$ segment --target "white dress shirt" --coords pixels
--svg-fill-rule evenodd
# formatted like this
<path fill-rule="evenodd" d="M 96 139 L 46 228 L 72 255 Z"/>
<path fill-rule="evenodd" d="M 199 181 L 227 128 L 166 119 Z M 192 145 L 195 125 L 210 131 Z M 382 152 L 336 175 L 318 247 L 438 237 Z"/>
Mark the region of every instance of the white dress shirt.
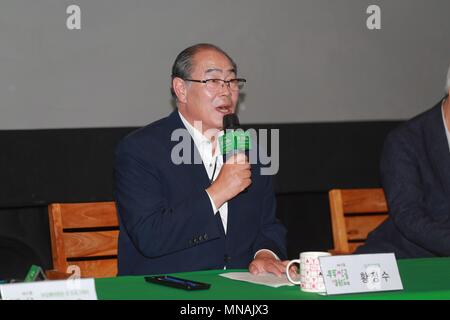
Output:
<path fill-rule="evenodd" d="M 209 180 L 214 181 L 217 177 L 220 171 L 223 164 L 223 158 L 219 151 L 218 144 L 217 144 L 214 155 L 212 153 L 213 146 L 212 142 L 208 139 L 198 130 L 194 127 L 184 118 L 179 111 L 180 118 L 190 134 L 196 146 L 205 167 Z M 228 207 L 228 202 L 225 202 L 220 208 L 216 208 L 215 204 L 209 194 L 207 193 L 211 203 L 213 210 L 214 214 L 219 213 L 221 217 L 224 229 L 226 234 L 227 229 Z M 212 176 L 214 168 L 216 162 L 216 169 L 213 178 Z M 223 135 L 223 131 L 219 132 L 219 136 Z"/>
<path fill-rule="evenodd" d="M 223 158 L 219 150 L 219 145 L 217 142 L 214 155 L 212 153 L 213 146 L 211 141 L 206 138 L 200 131 L 193 126 L 184 118 L 180 112 L 178 112 L 183 123 L 190 134 L 196 146 L 205 167 L 209 180 L 215 181 L 223 165 Z M 205 190 L 207 193 L 211 203 L 214 214 L 219 212 L 223 225 L 224 230 L 226 235 L 227 230 L 228 212 L 228 202 L 225 202 L 221 207 L 217 208 L 208 192 Z M 266 249 L 256 251 L 255 256 L 260 252 L 265 251 L 269 252 L 278 260 L 279 260 L 278 256 L 270 250 Z M 220 131 L 216 140 L 217 141 L 219 137 L 223 135 L 223 131 Z M 214 168 L 216 162 L 216 169 L 212 178 Z"/>

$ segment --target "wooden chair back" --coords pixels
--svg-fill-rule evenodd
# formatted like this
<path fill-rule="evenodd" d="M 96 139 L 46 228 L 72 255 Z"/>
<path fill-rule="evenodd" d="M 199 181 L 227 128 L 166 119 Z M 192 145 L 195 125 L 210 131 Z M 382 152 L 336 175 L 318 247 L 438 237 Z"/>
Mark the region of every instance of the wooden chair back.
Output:
<path fill-rule="evenodd" d="M 388 208 L 384 192 L 382 188 L 373 188 L 371 189 L 334 189 L 329 192 L 329 198 L 331 213 L 332 229 L 334 245 L 333 253 L 342 254 L 349 254 L 354 252 L 356 248 L 364 243 L 369 233 L 381 224 L 388 216 Z"/>
<path fill-rule="evenodd" d="M 79 269 L 81 278 L 87 278 L 92 277 L 96 278 L 109 277 L 113 277 L 117 275 L 117 259 L 118 223 L 117 212 L 115 202 L 95 202 L 91 203 L 53 203 L 48 206 L 53 264 L 54 271 L 61 273 L 72 273 L 71 271 Z"/>

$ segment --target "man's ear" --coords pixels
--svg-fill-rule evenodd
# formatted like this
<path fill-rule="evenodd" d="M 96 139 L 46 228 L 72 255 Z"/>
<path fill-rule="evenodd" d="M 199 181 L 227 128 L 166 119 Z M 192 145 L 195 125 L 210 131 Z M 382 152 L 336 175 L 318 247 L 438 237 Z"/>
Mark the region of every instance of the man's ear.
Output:
<path fill-rule="evenodd" d="M 172 81 L 172 86 L 175 93 L 179 102 L 184 103 L 186 103 L 187 99 L 186 98 L 187 94 L 187 90 L 185 81 L 178 77 L 174 77 Z"/>

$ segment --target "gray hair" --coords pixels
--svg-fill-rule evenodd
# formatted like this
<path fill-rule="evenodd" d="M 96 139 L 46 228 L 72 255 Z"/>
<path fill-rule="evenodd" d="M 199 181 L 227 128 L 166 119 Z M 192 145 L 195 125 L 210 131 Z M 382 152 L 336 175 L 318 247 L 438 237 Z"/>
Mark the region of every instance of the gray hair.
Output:
<path fill-rule="evenodd" d="M 195 54 L 202 50 L 214 50 L 224 55 L 228 58 L 237 74 L 237 68 L 236 64 L 230 56 L 223 50 L 217 46 L 207 43 L 200 43 L 189 47 L 185 49 L 180 53 L 179 53 L 174 62 L 172 69 L 172 73 L 171 77 L 172 81 L 176 76 L 182 79 L 190 78 L 193 66 L 193 58 Z M 173 99 L 177 99 L 176 95 L 173 88 L 171 83 L 171 88 L 170 88 Z"/>

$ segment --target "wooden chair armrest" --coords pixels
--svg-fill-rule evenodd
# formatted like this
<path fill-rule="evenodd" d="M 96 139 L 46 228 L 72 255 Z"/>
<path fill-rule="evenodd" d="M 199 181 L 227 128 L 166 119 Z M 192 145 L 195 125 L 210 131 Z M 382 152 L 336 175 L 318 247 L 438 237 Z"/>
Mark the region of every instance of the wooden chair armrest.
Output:
<path fill-rule="evenodd" d="M 46 270 L 45 272 L 47 279 L 52 280 L 64 280 L 69 278 L 72 274 L 59 271 L 55 270 Z"/>
<path fill-rule="evenodd" d="M 333 255 L 350 255 L 351 253 L 352 252 L 339 251 L 334 249 L 331 249 L 327 251 Z"/>

